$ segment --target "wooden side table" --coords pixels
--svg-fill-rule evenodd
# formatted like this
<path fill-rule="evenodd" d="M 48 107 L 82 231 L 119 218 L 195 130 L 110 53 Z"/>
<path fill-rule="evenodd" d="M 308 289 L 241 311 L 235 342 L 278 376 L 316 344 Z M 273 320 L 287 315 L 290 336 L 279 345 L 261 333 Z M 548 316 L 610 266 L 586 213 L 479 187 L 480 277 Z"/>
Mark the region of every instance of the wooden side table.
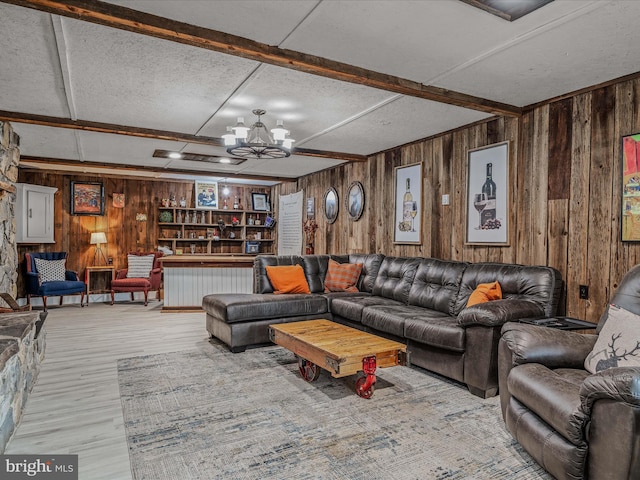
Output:
<path fill-rule="evenodd" d="M 86 266 L 85 271 L 86 299 L 87 305 L 89 305 L 90 294 L 94 293 L 110 293 L 111 287 L 111 281 L 115 279 L 115 265 L 107 265 L 105 266 Z"/>

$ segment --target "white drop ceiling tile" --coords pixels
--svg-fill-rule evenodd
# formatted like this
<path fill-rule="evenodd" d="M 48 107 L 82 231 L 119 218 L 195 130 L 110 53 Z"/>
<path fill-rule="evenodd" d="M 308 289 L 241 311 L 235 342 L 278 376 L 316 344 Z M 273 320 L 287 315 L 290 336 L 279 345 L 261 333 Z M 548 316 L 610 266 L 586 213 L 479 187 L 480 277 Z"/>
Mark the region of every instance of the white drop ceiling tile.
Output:
<path fill-rule="evenodd" d="M 629 74 L 637 71 L 640 60 L 640 30 L 629 23 L 628 19 L 640 17 L 640 1 L 596 2 L 595 8 L 585 9 L 584 14 L 559 23 L 539 35 L 533 35 L 472 65 L 439 79 L 438 85 L 447 88 L 516 105 L 523 106 L 538 102 Z M 618 48 L 609 48 L 615 43 Z"/>
<path fill-rule="evenodd" d="M 312 149 L 329 150 L 368 155 L 374 154 L 409 142 L 427 137 L 490 117 L 490 114 L 410 97 L 403 97 L 382 107 L 335 130 L 304 143 L 303 147 Z"/>
<path fill-rule="evenodd" d="M 0 110 L 54 116 L 68 116 L 61 73 L 56 51 L 56 45 L 50 15 L 33 10 L 0 3 Z"/>
<path fill-rule="evenodd" d="M 75 131 L 68 129 L 63 129 L 15 122 L 11 124 L 14 130 L 20 137 L 20 154 L 26 156 L 77 160 L 81 159 L 78 151 Z"/>
<path fill-rule="evenodd" d="M 137 137 L 85 131 L 79 131 L 78 135 L 82 159 L 87 161 L 123 164 L 142 167 L 147 166 L 162 167 L 169 163 L 170 159 L 152 157 L 155 149 L 172 150 L 178 150 L 183 147 L 184 143 Z"/>
<path fill-rule="evenodd" d="M 289 37 L 281 46 L 291 49 L 427 84 L 442 74 L 493 49 L 498 45 L 512 41 L 524 32 L 535 30 L 552 19 L 576 10 L 592 2 L 588 0 L 556 1 L 514 22 L 509 22 L 457 0 L 432 0 L 426 1 L 404 0 L 386 1 L 382 0 L 368 1 L 335 0 L 322 2 Z"/>
<path fill-rule="evenodd" d="M 190 0 L 186 2 L 182 0 L 109 0 L 105 3 L 111 3 L 163 17 L 202 27 L 221 31 L 271 45 L 278 45 L 317 4 L 318 0 L 214 0 Z"/>
<path fill-rule="evenodd" d="M 258 64 L 248 60 L 133 33 L 69 19 L 63 19 L 71 73 L 72 94 L 79 118 L 123 125 L 130 125 L 188 133 L 195 133 Z"/>
<path fill-rule="evenodd" d="M 261 119 L 269 129 L 274 128 L 278 119 L 283 119 L 286 128 L 290 130 L 292 138 L 298 141 L 316 134 L 334 126 L 375 106 L 395 98 L 396 94 L 372 88 L 267 65 L 263 65 L 229 100 L 225 106 L 216 114 L 202 131 L 201 135 L 221 137 L 226 131 L 226 127 L 235 125 L 237 117 L 244 117 L 245 124 L 253 124 L 257 118 L 251 113 L 253 109 L 262 108 L 268 113 Z"/>

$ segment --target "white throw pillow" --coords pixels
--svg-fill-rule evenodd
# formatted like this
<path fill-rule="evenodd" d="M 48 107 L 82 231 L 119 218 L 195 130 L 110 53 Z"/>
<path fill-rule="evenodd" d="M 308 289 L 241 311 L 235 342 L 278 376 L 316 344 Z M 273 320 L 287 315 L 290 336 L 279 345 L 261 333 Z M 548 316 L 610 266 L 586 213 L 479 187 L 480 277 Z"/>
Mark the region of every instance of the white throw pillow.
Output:
<path fill-rule="evenodd" d="M 594 373 L 613 367 L 640 366 L 640 316 L 615 305 L 610 305 L 608 311 L 608 317 L 591 352 L 585 360 L 584 365 L 587 371 Z"/>
<path fill-rule="evenodd" d="M 128 265 L 127 278 L 149 278 L 152 269 L 155 256 L 152 254 L 148 255 L 128 255 Z"/>
<path fill-rule="evenodd" d="M 39 275 L 40 283 L 52 281 L 65 281 L 65 269 L 66 259 L 52 260 L 47 260 L 38 258 L 34 258 L 37 272 Z"/>

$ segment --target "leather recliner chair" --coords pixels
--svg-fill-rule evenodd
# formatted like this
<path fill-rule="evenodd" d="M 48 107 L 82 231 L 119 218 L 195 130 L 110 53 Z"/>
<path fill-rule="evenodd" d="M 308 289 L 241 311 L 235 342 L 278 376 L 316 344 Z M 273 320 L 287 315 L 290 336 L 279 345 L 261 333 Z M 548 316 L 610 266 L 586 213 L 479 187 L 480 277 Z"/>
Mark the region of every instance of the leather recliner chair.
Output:
<path fill-rule="evenodd" d="M 596 342 L 597 335 L 582 334 L 521 323 L 506 323 L 503 328 L 498 351 L 499 390 L 503 418 L 510 433 L 542 467 L 558 479 L 623 479 L 627 480 L 640 478 L 640 367 L 615 367 L 592 374 L 584 369 L 584 361 Z M 610 303 L 640 315 L 640 264 L 626 274 Z M 596 334 L 600 332 L 607 318 L 606 310 L 598 323 Z"/>

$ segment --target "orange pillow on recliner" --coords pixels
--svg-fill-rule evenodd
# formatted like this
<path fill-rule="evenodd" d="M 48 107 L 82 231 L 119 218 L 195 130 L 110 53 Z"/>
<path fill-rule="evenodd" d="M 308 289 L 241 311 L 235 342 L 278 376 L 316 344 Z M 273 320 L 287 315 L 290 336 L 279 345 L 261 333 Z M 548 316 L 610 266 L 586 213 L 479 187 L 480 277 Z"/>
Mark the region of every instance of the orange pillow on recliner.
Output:
<path fill-rule="evenodd" d="M 502 293 L 500 285 L 497 281 L 491 283 L 479 284 L 469 297 L 466 307 L 494 300 L 502 299 Z"/>
<path fill-rule="evenodd" d="M 270 282 L 274 289 L 275 294 L 295 293 L 304 294 L 311 294 L 302 266 L 298 265 L 293 265 L 291 266 L 266 266 L 266 272 Z"/>

